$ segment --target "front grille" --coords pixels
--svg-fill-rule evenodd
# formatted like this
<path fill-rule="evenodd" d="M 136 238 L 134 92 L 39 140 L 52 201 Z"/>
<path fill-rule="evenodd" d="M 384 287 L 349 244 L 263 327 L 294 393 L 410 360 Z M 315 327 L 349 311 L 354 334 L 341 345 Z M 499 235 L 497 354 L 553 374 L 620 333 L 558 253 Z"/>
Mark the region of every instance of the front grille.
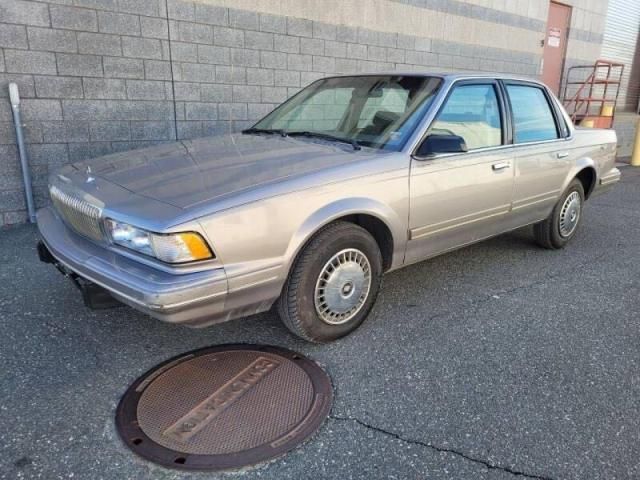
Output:
<path fill-rule="evenodd" d="M 63 218 L 66 223 L 78 233 L 94 240 L 101 241 L 103 237 L 100 220 L 101 216 L 101 209 L 91 204 L 86 201 L 70 195 L 64 192 L 53 184 L 49 190 L 51 198 L 56 209 Z"/>

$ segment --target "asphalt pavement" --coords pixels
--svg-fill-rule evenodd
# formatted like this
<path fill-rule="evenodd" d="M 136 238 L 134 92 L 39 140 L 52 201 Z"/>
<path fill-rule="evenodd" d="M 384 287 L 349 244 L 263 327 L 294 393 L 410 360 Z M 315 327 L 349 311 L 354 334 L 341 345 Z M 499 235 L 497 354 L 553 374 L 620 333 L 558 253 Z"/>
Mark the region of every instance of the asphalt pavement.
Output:
<path fill-rule="evenodd" d="M 627 479 L 640 477 L 640 171 L 627 166 L 617 189 L 588 201 L 578 236 L 564 251 L 544 251 L 534 244 L 530 227 L 389 274 L 370 318 L 355 334 L 327 346 L 310 345 L 292 336 L 271 312 L 202 330 L 166 325 L 127 308 L 96 312 L 85 309 L 77 290 L 49 265 L 41 264 L 35 255 L 36 231 L 32 225 L 0 230 L 0 479 L 182 479 L 186 478 L 341 479 Z M 335 402 L 329 419 L 308 442 L 278 460 L 240 472 L 217 474 L 188 474 L 155 466 L 134 456 L 121 442 L 114 428 L 114 411 L 119 398 L 134 379 L 159 362 L 191 349 L 225 343 L 265 343 L 297 350 L 317 361 L 329 372 L 335 387 Z"/>

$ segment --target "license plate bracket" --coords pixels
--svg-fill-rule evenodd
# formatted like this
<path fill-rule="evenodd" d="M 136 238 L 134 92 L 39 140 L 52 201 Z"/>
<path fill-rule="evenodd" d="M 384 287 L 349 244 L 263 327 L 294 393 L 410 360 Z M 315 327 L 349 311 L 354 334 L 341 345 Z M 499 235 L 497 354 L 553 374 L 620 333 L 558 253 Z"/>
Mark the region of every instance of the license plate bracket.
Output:
<path fill-rule="evenodd" d="M 98 285 L 80 276 L 59 262 L 51 253 L 43 241 L 39 241 L 37 245 L 37 250 L 39 258 L 42 262 L 52 264 L 66 277 L 69 278 L 80 291 L 85 305 L 89 308 L 99 310 L 123 306 L 123 304 L 113 297 L 109 291 Z"/>
<path fill-rule="evenodd" d="M 114 298 L 109 291 L 91 282 L 85 280 L 79 277 L 73 280 L 76 285 L 77 285 L 81 292 L 84 304 L 89 308 L 98 310 L 124 306 L 123 304 Z"/>

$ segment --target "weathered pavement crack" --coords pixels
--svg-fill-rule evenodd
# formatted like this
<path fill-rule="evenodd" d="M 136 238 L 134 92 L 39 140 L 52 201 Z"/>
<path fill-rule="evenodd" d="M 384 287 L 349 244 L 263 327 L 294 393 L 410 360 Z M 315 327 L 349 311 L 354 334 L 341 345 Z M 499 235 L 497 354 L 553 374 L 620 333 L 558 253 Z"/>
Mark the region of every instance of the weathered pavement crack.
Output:
<path fill-rule="evenodd" d="M 450 448 L 438 446 L 428 442 L 404 437 L 400 434 L 369 424 L 355 417 L 343 417 L 330 414 L 329 418 L 336 421 L 351 422 L 355 423 L 363 427 L 400 441 L 404 443 L 420 446 L 441 453 L 446 453 L 457 456 L 466 460 L 483 466 L 491 470 L 495 470 L 505 472 L 520 477 L 541 480 L 555 480 L 551 477 L 528 473 L 505 466 L 500 465 L 478 458 L 472 456 L 460 451 Z"/>

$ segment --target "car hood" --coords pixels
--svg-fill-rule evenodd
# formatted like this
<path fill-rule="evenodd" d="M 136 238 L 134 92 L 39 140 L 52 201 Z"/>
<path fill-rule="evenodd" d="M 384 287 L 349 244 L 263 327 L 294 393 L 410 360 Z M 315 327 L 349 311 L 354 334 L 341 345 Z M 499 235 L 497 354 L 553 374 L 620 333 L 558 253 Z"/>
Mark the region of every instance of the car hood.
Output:
<path fill-rule="evenodd" d="M 366 149 L 356 152 L 348 145 L 271 135 L 226 134 L 217 136 L 162 145 L 110 155 L 73 164 L 74 168 L 113 183 L 133 193 L 184 209 L 208 201 L 326 168 L 360 160 L 367 156 Z"/>

